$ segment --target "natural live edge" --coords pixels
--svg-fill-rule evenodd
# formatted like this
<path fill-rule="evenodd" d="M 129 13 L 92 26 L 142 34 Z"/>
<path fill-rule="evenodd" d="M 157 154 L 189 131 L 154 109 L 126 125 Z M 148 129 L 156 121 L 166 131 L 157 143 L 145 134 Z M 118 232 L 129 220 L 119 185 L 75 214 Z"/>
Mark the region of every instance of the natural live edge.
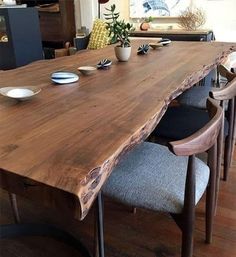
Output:
<path fill-rule="evenodd" d="M 84 186 L 85 192 L 80 195 L 82 200 L 81 205 L 81 219 L 83 219 L 87 214 L 91 206 L 102 186 L 106 180 L 109 176 L 113 169 L 124 155 L 128 153 L 134 147 L 139 143 L 146 139 L 149 135 L 154 129 L 165 112 L 168 107 L 164 107 L 159 115 L 156 115 L 151 119 L 130 138 L 127 142 L 122 145 L 122 148 L 117 151 L 110 159 L 106 161 L 102 167 L 96 168 L 89 173 L 94 174 L 94 171 L 96 171 L 97 175 L 94 179 L 94 177 L 92 174 L 93 180 L 88 181 L 86 176 L 86 183 L 90 186 L 85 186 L 85 182 L 81 182 Z M 96 187 L 91 188 L 91 184 L 96 183 Z M 99 180 L 97 184 L 97 180 Z"/>
<path fill-rule="evenodd" d="M 127 64 L 114 63 L 110 70 L 98 72 L 91 77 L 80 78 L 80 87 L 76 86 L 56 88 L 50 83 L 48 77 L 53 71 L 63 69 L 74 71 L 78 67 L 89 63 L 93 64 L 104 57 L 114 60 L 113 46 L 97 51 L 86 51 L 75 56 L 63 58 L 59 62 L 54 60 L 50 61 L 42 61 L 11 71 L 0 73 L 0 87 L 9 83 L 15 85 L 22 83 L 43 87 L 42 91 L 34 102 L 24 103 L 17 109 L 14 104 L 4 101 L 0 108 L 0 168 L 18 177 L 46 185 L 53 189 L 66 192 L 74 199 L 78 211 L 76 217 L 81 219 L 85 217 L 98 193 L 116 164 L 128 151 L 148 136 L 158 123 L 171 101 L 206 75 L 231 52 L 236 50 L 236 44 L 212 43 L 195 43 L 174 42 L 171 46 L 163 48 L 160 52 L 152 51 L 145 57 L 137 56 L 135 52 Z M 140 42 L 132 42 L 132 47 L 137 48 L 140 44 Z M 18 131 L 25 131 L 23 135 L 19 136 Z M 16 118 L 24 113 L 22 120 Z M 34 146 L 37 151 L 31 153 Z M 27 161 L 21 155 L 29 157 Z M 27 108 L 27 103 L 33 112 Z M 20 76 L 23 72 L 24 76 Z"/>

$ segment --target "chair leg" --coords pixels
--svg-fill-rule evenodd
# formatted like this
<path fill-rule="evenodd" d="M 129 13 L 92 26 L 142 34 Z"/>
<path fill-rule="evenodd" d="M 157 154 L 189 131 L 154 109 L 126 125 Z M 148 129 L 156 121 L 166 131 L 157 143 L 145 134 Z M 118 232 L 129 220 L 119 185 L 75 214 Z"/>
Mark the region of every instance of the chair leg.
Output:
<path fill-rule="evenodd" d="M 193 236 L 194 226 L 194 222 L 186 222 L 189 224 L 184 224 L 184 226 L 182 230 L 182 248 L 181 257 L 192 257 L 193 251 Z"/>
<path fill-rule="evenodd" d="M 205 220 L 206 224 L 206 243 L 210 244 L 212 242 L 212 238 L 213 222 L 215 211 L 216 205 L 215 207 L 216 201 L 216 194 L 215 196 L 216 191 L 216 187 L 217 169 L 216 163 L 217 157 L 217 144 L 216 144 L 209 150 L 208 157 L 209 158 L 208 162 L 210 169 L 210 174 L 209 183 L 207 188 L 206 201 L 206 216 Z"/>
<path fill-rule="evenodd" d="M 234 129 L 234 135 L 232 145 L 231 160 L 230 167 L 232 164 L 232 160 L 233 162 L 235 148 L 236 142 L 236 129 Z"/>
<path fill-rule="evenodd" d="M 233 135 L 232 146 L 231 157 L 231 161 L 230 165 L 232 165 L 232 162 L 235 148 L 236 140 L 236 100 L 234 100 L 234 108 L 235 106 L 234 110 L 234 114 L 233 125 Z"/>
<path fill-rule="evenodd" d="M 220 181 L 221 168 L 222 160 L 223 147 L 224 135 L 224 114 L 222 120 L 222 125 L 220 130 L 219 135 L 217 139 L 217 156 L 216 179 L 216 183 L 215 198 L 215 202 L 214 213 L 216 214 L 217 209 L 218 193 L 219 193 Z"/>
<path fill-rule="evenodd" d="M 193 234 L 195 222 L 195 169 L 195 156 L 191 156 L 189 157 L 188 166 L 186 180 L 185 187 L 184 208 L 183 208 L 181 228 L 182 232 L 182 244 L 181 257 L 192 257 L 193 251 Z"/>
<path fill-rule="evenodd" d="M 20 223 L 20 218 L 17 202 L 16 195 L 14 194 L 9 192 L 8 195 L 9 193 L 9 198 L 13 213 L 15 223 Z"/>
<path fill-rule="evenodd" d="M 226 181 L 228 177 L 229 170 L 231 162 L 232 153 L 233 149 L 233 144 L 234 130 L 235 124 L 234 126 L 235 119 L 234 121 L 235 112 L 234 108 L 235 108 L 234 98 L 229 101 L 229 107 L 228 105 L 229 111 L 229 118 L 228 116 L 229 124 L 229 128 L 228 135 L 225 140 L 224 159 L 224 167 L 223 180 Z"/>
<path fill-rule="evenodd" d="M 95 214 L 95 233 L 94 237 L 95 241 L 94 248 L 94 256 L 97 257 L 103 257 L 105 256 L 104 249 L 104 232 L 103 228 L 104 226 L 103 207 L 103 199 L 102 194 L 103 193 L 99 192 L 97 199 Z"/>
<path fill-rule="evenodd" d="M 223 180 L 226 181 L 227 181 L 228 177 L 228 175 L 230 164 L 230 140 L 228 135 L 225 140 L 224 153 L 224 161 Z"/>

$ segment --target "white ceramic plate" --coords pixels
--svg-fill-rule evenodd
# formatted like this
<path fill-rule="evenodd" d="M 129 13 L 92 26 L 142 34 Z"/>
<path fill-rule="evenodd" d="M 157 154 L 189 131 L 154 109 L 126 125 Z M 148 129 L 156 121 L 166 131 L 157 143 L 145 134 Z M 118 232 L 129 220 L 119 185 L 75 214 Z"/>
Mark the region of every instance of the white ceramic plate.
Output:
<path fill-rule="evenodd" d="M 69 72 L 62 71 L 59 71 L 55 72 L 51 74 L 51 78 L 56 79 L 64 79 L 77 77 L 77 74 Z"/>
<path fill-rule="evenodd" d="M 28 87 L 8 87 L 0 88 L 0 94 L 2 94 L 4 96 L 18 100 L 27 100 L 31 98 L 37 94 L 41 91 L 41 89 L 36 87 L 30 86 Z"/>
<path fill-rule="evenodd" d="M 169 45 L 171 42 L 171 40 L 167 39 L 163 39 L 158 42 L 159 43 L 160 43 L 164 46 Z"/>
<path fill-rule="evenodd" d="M 85 75 L 89 75 L 93 73 L 98 69 L 92 66 L 82 66 L 77 69 L 81 72 L 81 73 Z"/>
<path fill-rule="evenodd" d="M 79 80 L 79 77 L 75 78 L 71 78 L 63 79 L 53 79 L 51 80 L 57 84 L 68 84 L 73 83 Z"/>
<path fill-rule="evenodd" d="M 66 84 L 73 83 L 79 80 L 79 76 L 77 74 L 68 72 L 56 72 L 51 75 L 51 80 L 56 83 L 59 84 Z"/>

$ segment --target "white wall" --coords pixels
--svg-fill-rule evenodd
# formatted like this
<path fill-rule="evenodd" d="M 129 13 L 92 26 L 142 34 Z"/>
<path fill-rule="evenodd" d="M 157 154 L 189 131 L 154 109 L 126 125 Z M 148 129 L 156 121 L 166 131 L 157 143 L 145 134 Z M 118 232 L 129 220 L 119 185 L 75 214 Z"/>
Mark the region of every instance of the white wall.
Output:
<path fill-rule="evenodd" d="M 101 7 L 101 13 L 107 12 L 105 11 L 105 7 L 109 7 L 113 4 L 117 5 L 116 6 L 116 9 L 120 11 L 120 17 L 123 19 L 129 20 L 129 0 L 109 0 L 109 2 L 105 4 L 102 4 Z"/>
<path fill-rule="evenodd" d="M 78 29 L 82 27 L 80 26 L 85 26 L 91 30 L 93 23 L 94 19 L 96 18 L 97 10 L 97 1 L 93 0 L 74 0 L 75 10 L 75 16 L 76 28 Z"/>
<path fill-rule="evenodd" d="M 93 22 L 96 17 L 98 12 L 97 9 L 98 3 L 97 5 L 97 0 L 74 0 L 75 10 L 75 16 L 76 28 L 78 29 L 82 27 L 80 26 L 85 26 L 91 30 L 92 28 Z"/>
<path fill-rule="evenodd" d="M 80 5 L 80 1 L 78 0 L 74 0 L 75 14 L 75 20 L 76 28 L 80 28 L 81 26 L 81 16 L 80 12 L 81 14 Z"/>
<path fill-rule="evenodd" d="M 206 13 L 207 17 L 207 21 L 205 25 L 206 27 L 211 28 L 212 28 L 215 34 L 218 41 L 227 41 L 236 42 L 236 0 L 199 0 L 197 1 L 195 0 L 196 4 L 204 9 Z"/>
<path fill-rule="evenodd" d="M 205 12 L 207 17 L 207 21 L 204 27 L 206 28 L 213 29 L 214 32 L 218 41 L 227 41 L 236 42 L 236 0 L 192 0 L 194 6 L 201 7 Z M 91 28 L 92 22 L 97 15 L 97 0 L 74 0 L 77 7 L 76 15 L 77 19 L 77 27 L 84 26 Z M 101 5 L 101 13 L 106 12 L 104 7 L 110 7 L 111 4 L 116 4 L 117 9 L 120 13 L 122 19 L 129 20 L 129 0 L 111 0 L 107 3 Z M 172 25 L 178 28 L 177 19 L 162 18 L 160 19 L 156 19 L 153 25 L 155 28 L 155 22 L 157 25 L 161 25 L 165 27 L 168 25 Z M 78 6 L 82 9 L 81 17 L 78 18 L 80 12 Z"/>

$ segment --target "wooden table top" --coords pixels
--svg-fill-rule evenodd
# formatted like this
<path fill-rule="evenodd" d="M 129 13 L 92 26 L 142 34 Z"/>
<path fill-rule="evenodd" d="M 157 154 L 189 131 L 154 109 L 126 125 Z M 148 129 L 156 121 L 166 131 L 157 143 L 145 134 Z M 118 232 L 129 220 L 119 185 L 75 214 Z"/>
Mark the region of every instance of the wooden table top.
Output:
<path fill-rule="evenodd" d="M 101 50 L 83 51 L 73 56 L 51 60 L 39 61 L 27 66 L 13 70 L 0 72 L 0 87 L 13 86 L 25 86 L 34 85 L 43 89 L 33 100 L 18 102 L 0 96 L 0 169 L 67 192 L 77 197 L 81 208 L 80 219 L 84 218 L 103 184 L 118 161 L 127 151 L 147 137 L 156 126 L 172 99 L 204 77 L 215 65 L 219 63 L 231 52 L 236 50 L 236 44 L 210 42 L 174 42 L 170 45 L 157 50 L 150 50 L 147 55 L 140 56 L 135 53 L 140 42 L 132 42 L 133 50 L 131 58 L 128 62 L 117 62 L 114 55 L 113 45 Z M 50 74 L 55 71 L 62 70 L 77 72 L 77 67 L 85 65 L 96 65 L 102 58 L 107 58 L 113 61 L 112 67 L 107 70 L 98 70 L 94 75 L 88 76 L 81 75 L 78 83 L 57 86 L 50 82 Z"/>

